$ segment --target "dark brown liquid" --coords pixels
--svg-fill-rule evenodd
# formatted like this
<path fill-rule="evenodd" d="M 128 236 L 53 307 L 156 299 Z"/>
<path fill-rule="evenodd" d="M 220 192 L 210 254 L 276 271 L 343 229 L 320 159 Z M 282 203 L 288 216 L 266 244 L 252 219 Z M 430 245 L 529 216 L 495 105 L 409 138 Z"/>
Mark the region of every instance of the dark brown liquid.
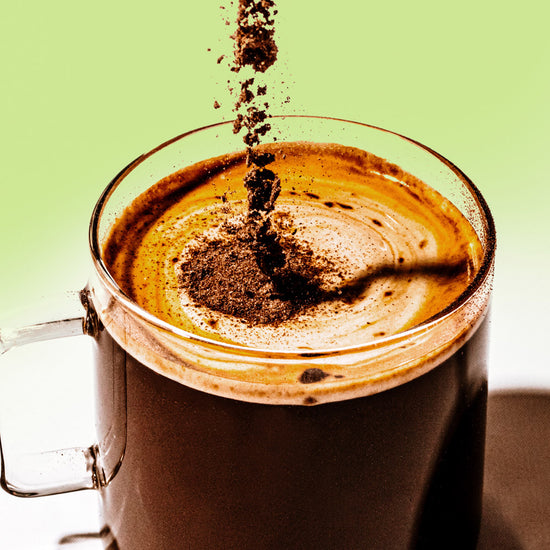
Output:
<path fill-rule="evenodd" d="M 480 514 L 486 396 L 485 322 L 472 338 L 436 369 L 396 388 L 371 396 L 310 407 L 256 404 L 215 396 L 189 388 L 152 371 L 129 355 L 103 329 L 97 340 L 100 433 L 116 440 L 126 438 L 125 455 L 117 476 L 102 492 L 105 522 L 120 550 L 305 549 L 458 549 L 475 549 Z M 117 402 L 126 394 L 126 415 Z"/>

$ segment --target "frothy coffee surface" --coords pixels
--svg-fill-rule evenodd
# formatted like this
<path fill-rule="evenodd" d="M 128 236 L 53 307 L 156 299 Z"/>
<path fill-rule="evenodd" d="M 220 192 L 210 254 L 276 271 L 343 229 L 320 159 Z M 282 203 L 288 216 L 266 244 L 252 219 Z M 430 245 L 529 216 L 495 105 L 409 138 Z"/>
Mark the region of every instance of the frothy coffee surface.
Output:
<path fill-rule="evenodd" d="M 291 250 L 304 250 L 318 260 L 317 283 L 323 297 L 307 307 L 298 309 L 282 322 L 255 322 L 214 310 L 198 303 L 182 283 L 182 266 L 188 266 L 194 250 L 206 241 L 226 242 L 246 218 L 247 203 L 243 180 L 247 170 L 244 152 L 214 158 L 181 170 L 158 182 L 137 198 L 115 223 L 104 247 L 104 260 L 111 274 L 125 293 L 147 311 L 177 327 L 212 339 L 256 348 L 305 350 L 345 347 L 382 338 L 419 324 L 446 308 L 465 290 L 480 266 L 482 247 L 472 226 L 451 203 L 430 187 L 398 167 L 362 150 L 333 144 L 279 143 L 260 147 L 276 156 L 272 168 L 281 179 L 281 191 L 271 218 L 280 234 L 292 242 Z M 246 278 L 227 273 L 241 287 Z"/>

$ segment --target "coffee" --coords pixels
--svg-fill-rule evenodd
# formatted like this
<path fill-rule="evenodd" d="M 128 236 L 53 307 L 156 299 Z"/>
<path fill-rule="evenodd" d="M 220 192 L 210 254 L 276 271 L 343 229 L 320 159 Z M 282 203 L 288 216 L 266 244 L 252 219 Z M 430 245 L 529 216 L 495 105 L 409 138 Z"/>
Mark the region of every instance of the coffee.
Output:
<path fill-rule="evenodd" d="M 453 303 L 472 281 L 481 263 L 482 248 L 474 230 L 458 209 L 431 188 L 394 165 L 358 149 L 333 145 L 286 143 L 263 148 L 276 152 L 275 168 L 282 178 L 282 191 L 271 219 L 282 235 L 305 247 L 320 263 L 318 303 L 300 309 L 282 323 L 254 323 L 198 304 L 181 284 L 181 265 L 188 261 L 189 251 L 206 237 L 231 244 L 228 235 L 246 216 L 246 195 L 241 181 L 247 169 L 243 152 L 203 161 L 163 179 L 137 198 L 114 225 L 104 248 L 105 264 L 126 294 L 143 308 L 173 326 L 218 341 L 255 348 L 303 352 L 362 344 L 397 333 L 427 320 Z M 237 271 L 224 273 L 229 293 L 220 300 L 230 302 L 229 291 L 243 284 L 242 303 L 264 289 L 254 289 L 249 277 Z M 301 373 L 290 370 L 275 372 L 261 383 L 299 382 Z M 337 368 L 329 373 L 344 385 L 349 373 Z M 211 287 L 207 273 L 201 272 L 207 288 Z M 213 260 L 209 272 L 217 269 L 219 261 Z M 243 255 L 236 242 L 235 256 Z M 292 296 L 293 305 L 301 296 Z M 354 384 L 353 392 L 362 391 Z"/>
<path fill-rule="evenodd" d="M 112 550 L 232 549 L 247 550 L 317 549 L 376 550 L 474 550 L 479 525 L 487 390 L 486 373 L 480 362 L 485 353 L 485 331 L 483 326 L 459 351 L 437 368 L 405 384 L 375 395 L 314 406 L 270 405 L 225 398 L 198 391 L 155 372 L 129 354 L 104 330 L 99 336 L 97 357 L 101 431 L 123 437 L 127 430 L 125 455 L 115 479 L 102 492 L 105 522 L 116 543 Z M 112 401 L 126 392 L 126 414 L 112 414 L 120 408 Z M 112 388 L 110 379 L 125 386 Z"/>
<path fill-rule="evenodd" d="M 282 189 L 272 214 L 289 272 L 301 277 L 310 296 L 272 317 L 258 320 L 249 315 L 256 294 L 265 293 L 286 307 L 289 296 L 273 279 L 238 275 L 243 262 L 230 262 L 230 246 L 245 225 L 247 196 L 241 180 L 246 170 L 246 151 L 225 154 L 243 148 L 226 123 L 181 136 L 138 160 L 116 178 L 97 205 L 91 232 L 96 270 L 89 292 L 101 323 L 96 336 L 99 416 L 99 457 L 109 456 L 113 443 L 125 449 L 115 477 L 101 489 L 106 528 L 121 550 L 159 548 L 374 548 L 474 548 L 480 517 L 486 391 L 486 322 L 492 267 L 492 227 L 482 198 L 459 171 L 416 144 L 371 127 L 326 119 L 272 118 L 279 142 L 259 148 L 274 155 Z M 224 288 L 247 301 L 244 309 L 203 302 L 201 280 L 224 287 L 198 259 L 206 251 L 214 262 L 219 249 L 218 264 L 233 269 Z M 359 145 L 365 144 L 377 154 L 366 153 Z M 236 248 L 235 257 L 251 252 Z"/>

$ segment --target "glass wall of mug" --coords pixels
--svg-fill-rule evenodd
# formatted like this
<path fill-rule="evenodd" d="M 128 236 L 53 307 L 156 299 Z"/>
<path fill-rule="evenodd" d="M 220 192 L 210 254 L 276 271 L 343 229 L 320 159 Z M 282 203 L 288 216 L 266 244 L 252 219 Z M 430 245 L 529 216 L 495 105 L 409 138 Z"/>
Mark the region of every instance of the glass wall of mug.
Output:
<path fill-rule="evenodd" d="M 486 315 L 490 296 L 494 251 L 494 230 L 490 212 L 478 191 L 461 171 L 435 152 L 401 136 L 367 125 L 316 117 L 274 117 L 271 135 L 279 142 L 333 143 L 365 150 L 395 164 L 432 186 L 463 213 L 475 230 L 483 247 L 483 262 L 468 289 L 447 308 L 415 328 L 387 337 L 334 349 L 306 350 L 265 350 L 217 341 L 173 327 L 142 309 L 122 292 L 102 261 L 103 247 L 114 221 L 135 197 L 169 174 L 206 160 L 244 149 L 227 122 L 182 135 L 136 160 L 113 180 L 96 206 L 90 230 L 95 272 L 90 283 L 91 301 L 100 321 L 97 340 L 99 424 L 104 433 L 117 434 L 125 440 L 123 464 L 114 480 L 102 489 L 105 522 L 120 548 L 474 548 L 480 516 L 486 392 Z M 299 382 L 301 373 L 316 368 L 328 375 L 312 385 Z"/>

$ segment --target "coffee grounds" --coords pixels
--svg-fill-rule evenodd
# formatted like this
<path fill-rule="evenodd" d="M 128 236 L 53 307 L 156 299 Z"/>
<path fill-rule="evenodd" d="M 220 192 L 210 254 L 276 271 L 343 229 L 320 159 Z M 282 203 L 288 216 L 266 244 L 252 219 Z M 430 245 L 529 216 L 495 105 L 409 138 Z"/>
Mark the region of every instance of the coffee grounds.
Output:
<path fill-rule="evenodd" d="M 254 212 L 261 212 L 259 211 L 269 212 L 273 210 L 277 198 L 281 190 L 279 177 L 272 171 L 265 168 L 252 168 L 245 176 L 243 182 L 248 192 L 248 198 L 249 218 L 254 215 Z"/>
<path fill-rule="evenodd" d="M 283 252 L 273 235 L 270 216 L 280 191 L 280 179 L 273 171 L 265 168 L 275 160 L 274 154 L 258 153 L 254 147 L 260 144 L 261 138 L 270 131 L 271 125 L 267 122 L 269 103 L 257 104 L 256 97 L 267 95 L 267 85 L 257 85 L 254 93 L 255 78 L 246 78 L 241 82 L 240 93 L 235 105 L 236 118 L 234 122 L 233 132 L 237 133 L 246 128 L 243 140 L 247 147 L 247 165 L 250 169 L 243 181 L 248 193 L 248 203 L 247 232 L 252 237 L 250 245 L 254 250 L 261 269 L 283 262 L 282 258 Z M 237 29 L 232 36 L 235 44 L 233 71 L 238 72 L 246 66 L 251 66 L 255 73 L 263 73 L 276 62 L 278 50 L 274 40 L 274 2 L 270 0 L 240 0 L 237 21 Z M 271 276 L 272 272 L 268 269 L 264 274 Z"/>
<path fill-rule="evenodd" d="M 240 0 L 237 19 L 238 27 L 232 37 L 235 43 L 235 68 L 237 72 L 241 68 L 248 65 L 252 67 L 255 72 L 264 72 L 276 62 L 278 49 L 274 39 L 274 21 L 271 11 L 275 5 L 273 0 Z M 274 11 L 273 16 L 278 12 Z"/>
<path fill-rule="evenodd" d="M 275 325 L 288 320 L 312 306 L 321 303 L 328 293 L 322 288 L 323 275 L 335 269 L 328 260 L 316 255 L 305 245 L 289 235 L 282 236 L 272 231 L 268 233 L 266 239 L 273 239 L 272 247 L 280 249 L 280 253 L 273 255 L 259 255 L 256 245 L 257 236 L 250 233 L 251 225 L 240 225 L 226 226 L 222 235 L 215 239 L 204 239 L 188 252 L 187 258 L 181 263 L 180 281 L 193 301 L 212 310 L 236 317 L 250 324 L 268 324 Z M 262 265 L 266 260 L 270 262 L 269 266 Z"/>
<path fill-rule="evenodd" d="M 255 73 L 263 73 L 274 64 L 277 58 L 278 49 L 274 39 L 274 16 L 277 12 L 274 8 L 274 0 L 240 0 L 238 9 L 237 22 L 237 29 L 231 37 L 234 41 L 234 60 L 231 70 L 238 73 L 245 67 L 251 67 Z M 240 93 L 235 105 L 236 118 L 234 124 L 234 132 L 238 133 L 243 128 L 247 129 L 243 139 L 248 148 L 260 144 L 260 137 L 265 135 L 271 128 L 270 124 L 265 121 L 268 116 L 267 111 L 270 105 L 266 102 L 262 105 L 252 105 L 256 97 L 267 95 L 267 85 L 257 85 L 255 93 L 253 89 L 255 78 L 246 78 L 241 82 Z M 244 113 L 239 111 L 244 105 Z"/>
<path fill-rule="evenodd" d="M 181 265 L 180 283 L 195 303 L 253 324 L 278 324 L 293 317 L 305 309 L 323 301 L 327 296 L 321 285 L 321 275 L 332 269 L 328 261 L 315 255 L 307 246 L 275 228 L 270 218 L 281 189 L 280 179 L 275 172 L 266 167 L 276 160 L 273 154 L 260 152 L 255 148 L 271 129 L 268 119 L 269 102 L 257 99 L 267 95 L 267 85 L 256 84 L 254 76 L 242 80 L 234 110 L 236 114 L 232 130 L 236 135 L 244 129 L 243 141 L 247 148 L 246 162 L 249 169 L 243 180 L 247 193 L 248 213 L 242 225 L 225 226 L 222 238 L 204 239 L 187 253 L 187 258 Z M 231 37 L 234 41 L 234 62 L 231 70 L 238 74 L 244 67 L 251 67 L 255 74 L 264 72 L 276 62 L 278 50 L 274 38 L 274 16 L 277 12 L 273 0 L 239 0 L 237 28 Z"/>

